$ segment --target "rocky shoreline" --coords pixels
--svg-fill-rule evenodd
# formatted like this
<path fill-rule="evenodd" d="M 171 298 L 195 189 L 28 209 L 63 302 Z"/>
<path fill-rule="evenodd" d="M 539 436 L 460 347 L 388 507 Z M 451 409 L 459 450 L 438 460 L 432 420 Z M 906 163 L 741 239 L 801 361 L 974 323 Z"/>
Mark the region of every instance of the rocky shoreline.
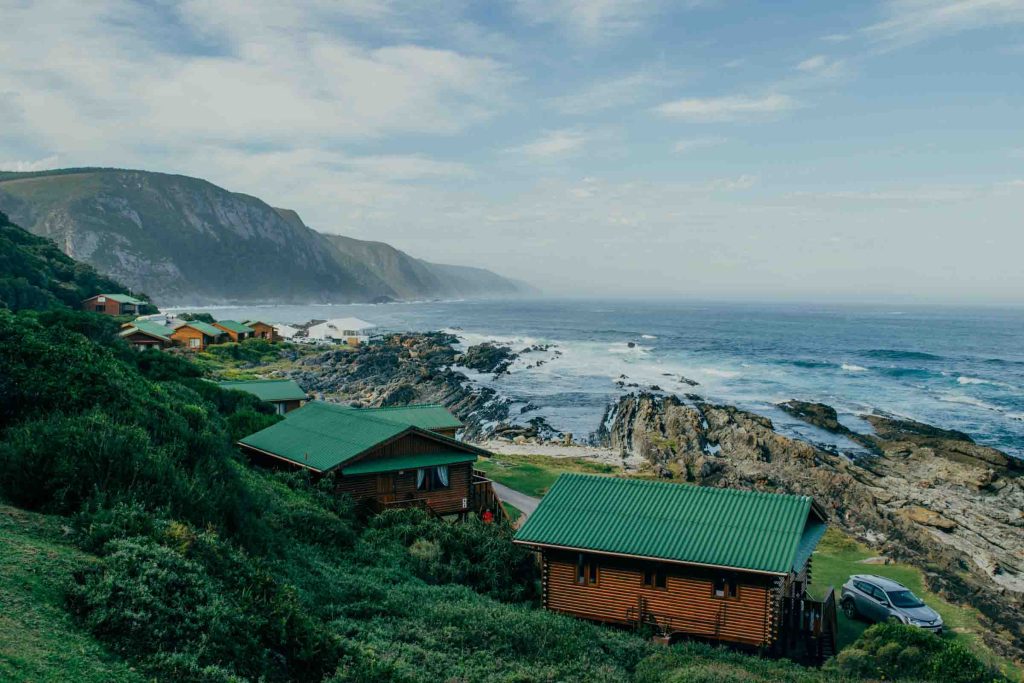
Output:
<path fill-rule="evenodd" d="M 1021 463 L 997 450 L 975 444 L 967 435 L 887 415 L 864 415 L 875 431 L 871 436 L 855 433 L 841 425 L 834 410 L 827 405 L 790 401 L 778 407 L 828 432 L 850 438 L 873 454 L 851 458 L 777 433 L 770 419 L 727 405 L 711 404 L 692 394 L 684 398 L 641 393 L 624 396 L 610 409 L 594 438 L 599 445 L 642 456 L 660 476 L 706 485 L 729 486 L 812 495 L 829 510 L 834 523 L 887 556 L 921 566 L 930 588 L 959 603 L 972 604 L 982 612 L 989 628 L 982 635 L 995 650 L 1019 660 L 1024 654 L 1024 471 Z"/>
<path fill-rule="evenodd" d="M 843 454 L 825 444 L 816 445 L 778 433 L 770 419 L 732 406 L 712 404 L 692 393 L 683 396 L 637 387 L 611 405 L 585 447 L 538 416 L 522 423 L 531 406 L 520 407 L 488 387 L 477 386 L 461 368 L 488 374 L 505 374 L 530 348 L 517 352 L 501 344 L 483 343 L 459 352 L 457 337 L 446 333 L 396 334 L 354 350 L 332 350 L 299 359 L 294 378 L 318 397 L 363 407 L 425 402 L 443 403 L 467 425 L 463 437 L 508 452 L 540 452 L 547 448 L 554 457 L 587 457 L 653 471 L 657 476 L 706 485 L 729 486 L 812 495 L 828 509 L 835 524 L 887 556 L 922 567 L 930 588 L 955 602 L 972 604 L 981 611 L 988 627 L 982 635 L 998 653 L 1024 660 L 1024 464 L 997 450 L 978 445 L 965 434 L 882 414 L 863 415 L 875 433 L 863 434 L 847 429 L 830 406 L 790 400 L 778 407 L 798 419 L 864 448 L 859 454 Z"/>

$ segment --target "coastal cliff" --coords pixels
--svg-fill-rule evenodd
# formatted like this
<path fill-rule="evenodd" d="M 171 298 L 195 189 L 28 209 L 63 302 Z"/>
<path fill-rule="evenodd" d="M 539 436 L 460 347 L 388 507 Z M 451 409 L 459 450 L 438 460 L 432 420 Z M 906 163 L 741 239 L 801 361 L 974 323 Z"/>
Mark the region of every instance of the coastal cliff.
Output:
<path fill-rule="evenodd" d="M 0 173 L 0 208 L 31 233 L 52 239 L 67 255 L 87 263 L 162 304 L 265 303 L 332 303 L 522 295 L 532 291 L 529 286 L 478 268 L 437 264 L 417 259 L 385 243 L 324 234 L 308 227 L 294 210 L 274 208 L 257 197 L 229 191 L 199 178 L 134 170 L 85 168 L 29 173 Z"/>

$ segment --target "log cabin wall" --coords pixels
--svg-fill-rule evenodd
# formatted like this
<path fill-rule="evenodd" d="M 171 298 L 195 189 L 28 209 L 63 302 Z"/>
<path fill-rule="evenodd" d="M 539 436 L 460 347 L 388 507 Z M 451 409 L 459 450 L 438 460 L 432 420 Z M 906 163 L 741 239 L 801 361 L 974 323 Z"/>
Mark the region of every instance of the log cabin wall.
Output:
<path fill-rule="evenodd" d="M 201 332 L 190 327 L 184 326 L 178 328 L 172 333 L 171 338 L 180 345 L 189 350 L 196 351 L 200 351 L 206 348 L 209 337 Z M 199 339 L 199 346 L 192 346 L 190 341 L 194 339 Z"/>
<path fill-rule="evenodd" d="M 417 479 L 416 468 L 395 472 L 349 476 L 337 475 L 335 479 L 335 492 L 345 493 L 357 500 L 375 499 L 383 503 L 398 503 L 419 499 L 425 500 L 427 505 L 436 512 L 443 515 L 465 512 L 470 498 L 470 487 L 472 476 L 472 463 L 461 463 L 448 466 L 449 472 L 449 484 L 448 488 L 432 491 L 418 490 L 416 486 Z"/>
<path fill-rule="evenodd" d="M 608 555 L 588 554 L 589 559 L 597 562 L 597 582 L 593 585 L 577 584 L 577 552 L 544 549 L 542 555 L 543 598 L 546 609 L 602 622 L 629 624 L 635 620 L 640 609 L 651 615 L 671 633 L 680 633 L 754 646 L 771 645 L 776 631 L 773 588 L 777 580 L 776 576 L 662 563 L 651 563 Z M 736 598 L 716 598 L 713 593 L 714 580 L 719 577 L 732 578 L 738 586 Z M 644 586 L 644 569 L 650 566 L 662 567 L 665 575 L 665 588 Z"/>

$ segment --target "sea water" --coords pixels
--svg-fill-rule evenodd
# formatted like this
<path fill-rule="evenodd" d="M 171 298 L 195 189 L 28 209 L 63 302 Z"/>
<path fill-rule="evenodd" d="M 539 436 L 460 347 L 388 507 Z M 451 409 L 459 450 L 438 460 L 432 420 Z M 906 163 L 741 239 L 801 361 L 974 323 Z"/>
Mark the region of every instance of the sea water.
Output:
<path fill-rule="evenodd" d="M 731 404 L 769 416 L 784 434 L 838 442 L 780 412 L 775 404 L 790 399 L 824 402 L 838 409 L 841 421 L 857 431 L 870 429 L 858 416 L 878 410 L 969 433 L 976 441 L 1024 458 L 1024 309 L 798 305 L 541 299 L 537 300 L 430 302 L 411 304 L 284 306 L 208 309 L 215 317 L 293 322 L 354 316 L 396 331 L 450 330 L 467 345 L 490 340 L 509 344 L 516 352 L 533 345 L 551 345 L 547 350 L 523 354 L 506 376 L 466 374 L 517 402 L 515 406 L 537 406 L 520 419 L 543 415 L 556 428 L 582 439 L 598 427 L 605 407 L 625 392 L 655 386 L 666 393 L 697 394 L 707 400 Z"/>

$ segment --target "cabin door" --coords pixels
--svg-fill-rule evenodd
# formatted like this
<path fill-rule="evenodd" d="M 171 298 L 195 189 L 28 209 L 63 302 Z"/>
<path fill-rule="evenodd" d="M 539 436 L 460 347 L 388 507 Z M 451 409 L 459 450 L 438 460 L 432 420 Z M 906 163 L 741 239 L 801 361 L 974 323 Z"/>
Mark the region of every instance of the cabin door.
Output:
<path fill-rule="evenodd" d="M 388 503 L 393 501 L 395 497 L 395 480 L 393 472 L 384 474 L 378 474 L 376 480 L 376 497 L 379 502 L 384 503 Z"/>

